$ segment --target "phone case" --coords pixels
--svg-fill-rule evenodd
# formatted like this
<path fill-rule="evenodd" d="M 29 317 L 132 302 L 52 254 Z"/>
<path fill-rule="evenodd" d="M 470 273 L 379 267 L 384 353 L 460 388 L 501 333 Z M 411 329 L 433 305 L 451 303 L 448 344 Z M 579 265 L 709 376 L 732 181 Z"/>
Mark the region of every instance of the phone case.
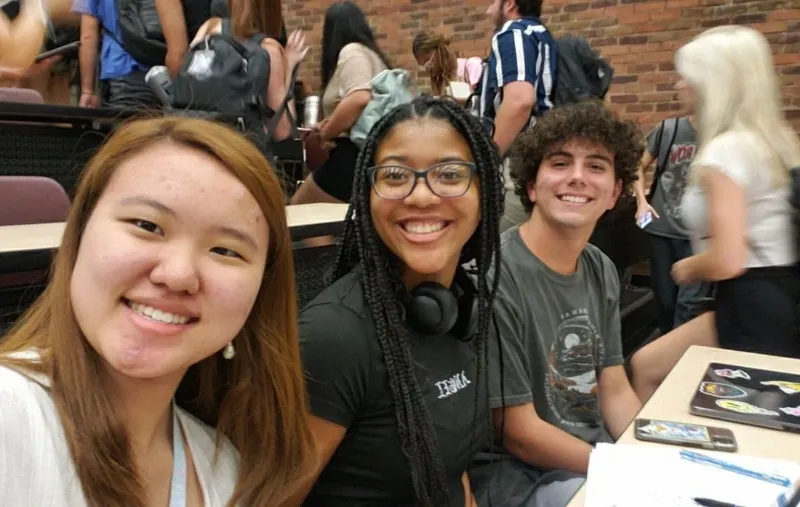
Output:
<path fill-rule="evenodd" d="M 635 437 L 640 440 L 676 445 L 695 447 L 713 450 L 734 452 L 738 449 L 733 432 L 729 429 L 668 421 L 644 419 L 637 419 L 635 426 Z"/>

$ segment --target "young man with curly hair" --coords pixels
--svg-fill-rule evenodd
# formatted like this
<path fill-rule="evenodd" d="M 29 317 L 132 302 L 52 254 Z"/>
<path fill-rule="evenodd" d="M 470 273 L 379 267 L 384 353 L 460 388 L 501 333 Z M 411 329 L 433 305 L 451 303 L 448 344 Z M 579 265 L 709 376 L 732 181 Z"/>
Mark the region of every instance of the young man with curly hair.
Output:
<path fill-rule="evenodd" d="M 472 480 L 479 505 L 518 507 L 564 507 L 583 483 L 593 445 L 599 442 L 611 442 L 618 438 L 642 406 L 630 384 L 623 365 L 619 309 L 619 277 L 613 262 L 588 241 L 598 220 L 633 183 L 643 148 L 642 138 L 634 123 L 621 121 L 597 101 L 551 110 L 517 140 L 511 155 L 511 172 L 516 192 L 530 217 L 501 236 L 501 268 L 494 310 L 500 338 L 489 365 L 490 401 L 500 441 L 475 463 Z"/>

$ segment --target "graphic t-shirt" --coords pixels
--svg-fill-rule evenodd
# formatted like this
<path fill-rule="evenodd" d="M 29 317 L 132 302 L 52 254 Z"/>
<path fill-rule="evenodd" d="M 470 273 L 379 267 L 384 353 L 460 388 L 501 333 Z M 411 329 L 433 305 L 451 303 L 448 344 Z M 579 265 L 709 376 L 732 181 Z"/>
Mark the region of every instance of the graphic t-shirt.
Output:
<path fill-rule="evenodd" d="M 697 134 L 687 116 L 678 119 L 674 142 L 666 161 L 666 167 L 660 177 L 651 201 L 651 204 L 661 218 L 655 219 L 644 229 L 649 233 L 679 239 L 689 239 L 689 231 L 682 218 L 681 207 L 682 198 L 689 181 L 690 168 L 697 149 Z M 661 148 L 656 145 L 658 138 L 658 133 L 663 124 L 661 124 L 648 134 L 647 141 L 647 149 L 657 165 Z M 672 137 L 672 131 L 666 129 L 662 135 L 661 146 L 666 149 Z M 665 120 L 671 128 L 674 124 L 674 119 Z"/>
<path fill-rule="evenodd" d="M 364 292 L 356 269 L 327 288 L 301 312 L 299 323 L 302 355 L 312 413 L 316 416 L 347 428 L 347 432 L 306 499 L 304 506 L 319 507 L 412 507 L 414 498 L 410 468 L 401 448 L 393 398 L 389 385 L 385 362 L 371 314 L 365 303 Z M 447 507 L 463 507 L 465 502 L 461 478 L 476 454 L 491 439 L 491 426 L 485 386 L 487 378 L 477 376 L 477 357 L 472 343 L 459 340 L 449 335 L 432 336 L 410 333 L 411 353 L 417 367 L 416 376 L 433 424 L 448 482 L 451 502 Z"/>
<path fill-rule="evenodd" d="M 567 275 L 556 273 L 541 262 L 523 242 L 517 226 L 503 233 L 501 240 L 502 259 L 495 313 L 501 338 L 503 369 L 503 384 L 501 392 L 499 358 L 494 343 L 490 341 L 489 385 L 492 408 L 516 406 L 532 402 L 540 418 L 586 442 L 610 441 L 601 416 L 598 395 L 598 379 L 603 368 L 623 364 L 619 310 L 619 278 L 613 262 L 595 246 L 587 244 L 580 256 L 576 273 Z"/>

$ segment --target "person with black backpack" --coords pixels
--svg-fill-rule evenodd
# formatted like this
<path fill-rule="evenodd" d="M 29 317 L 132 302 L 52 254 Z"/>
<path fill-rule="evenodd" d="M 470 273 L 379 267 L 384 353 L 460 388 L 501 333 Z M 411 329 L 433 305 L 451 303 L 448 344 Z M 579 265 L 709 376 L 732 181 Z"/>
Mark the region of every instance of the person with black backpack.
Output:
<path fill-rule="evenodd" d="M 160 107 L 160 102 L 157 97 L 145 82 L 145 76 L 150 66 L 133 57 L 123 41 L 123 31 L 120 25 L 120 13 L 116 0 L 76 0 L 72 9 L 81 14 L 80 33 L 81 46 L 79 50 L 80 82 L 81 90 L 79 102 L 80 107 L 96 108 L 102 105 L 112 107 L 147 109 Z M 99 91 L 97 85 L 98 77 L 100 82 Z"/>
<path fill-rule="evenodd" d="M 490 55 L 484 69 L 480 90 L 479 117 L 494 123 L 493 139 L 503 159 L 518 135 L 533 124 L 536 116 L 540 116 L 553 107 L 554 80 L 556 75 L 557 52 L 555 41 L 545 25 L 541 22 L 542 0 L 492 0 L 486 12 L 497 31 L 492 38 Z M 513 184 L 508 172 L 508 163 L 503 168 L 506 183 L 505 210 L 501 226 L 501 232 L 527 219 L 527 215 L 514 194 Z"/>
<path fill-rule="evenodd" d="M 689 184 L 688 178 L 697 148 L 697 134 L 692 116 L 666 119 L 655 127 L 647 136 L 647 146 L 640 163 L 634 189 L 637 203 L 636 222 L 647 234 L 650 246 L 649 262 L 651 284 L 659 311 L 659 329 L 663 335 L 691 319 L 698 313 L 700 304 L 710 293 L 711 285 L 706 282 L 700 281 L 680 286 L 672 279 L 671 270 L 673 264 L 692 255 L 689 231 L 681 214 L 681 201 L 685 189 Z M 653 162 L 657 163 L 649 193 L 645 194 L 645 183 L 644 172 Z M 684 107 L 692 107 L 684 97 Z"/>
<path fill-rule="evenodd" d="M 213 17 L 201 26 L 173 83 L 173 106 L 177 109 L 198 110 L 220 115 L 222 121 L 233 119 L 268 155 L 270 142 L 286 139 L 295 129 L 295 113 L 292 99 L 294 79 L 297 67 L 308 52 L 303 31 L 296 30 L 289 37 L 284 48 L 276 38 L 280 34 L 283 23 L 280 14 L 281 0 L 262 2 L 250 0 L 231 0 L 229 4 L 230 17 Z"/>

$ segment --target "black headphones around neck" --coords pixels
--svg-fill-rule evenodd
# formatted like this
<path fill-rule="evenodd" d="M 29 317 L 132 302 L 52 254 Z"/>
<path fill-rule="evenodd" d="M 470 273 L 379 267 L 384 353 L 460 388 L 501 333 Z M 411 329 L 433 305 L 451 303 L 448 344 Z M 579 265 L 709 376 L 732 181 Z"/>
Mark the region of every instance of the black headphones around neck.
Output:
<path fill-rule="evenodd" d="M 435 282 L 424 282 L 413 289 L 405 298 L 404 305 L 406 322 L 417 331 L 426 335 L 440 335 L 449 333 L 461 341 L 470 341 L 477 330 L 478 317 L 477 306 L 477 291 L 473 282 L 465 270 L 459 266 L 456 272 L 451 289 Z"/>

